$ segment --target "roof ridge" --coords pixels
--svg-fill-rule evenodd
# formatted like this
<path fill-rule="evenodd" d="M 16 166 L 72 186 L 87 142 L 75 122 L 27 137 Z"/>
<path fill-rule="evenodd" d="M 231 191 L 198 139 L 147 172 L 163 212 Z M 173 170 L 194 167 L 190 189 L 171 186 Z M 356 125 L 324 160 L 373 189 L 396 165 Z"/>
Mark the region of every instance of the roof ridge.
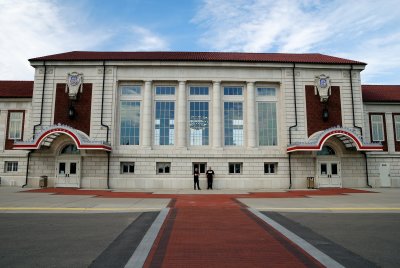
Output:
<path fill-rule="evenodd" d="M 35 82 L 32 80 L 0 80 L 0 82 Z"/>
<path fill-rule="evenodd" d="M 105 60 L 116 61 L 182 61 L 234 62 L 257 62 L 280 63 L 295 63 L 318 64 L 349 64 L 366 65 L 366 63 L 318 53 L 292 53 L 270 52 L 239 52 L 187 51 L 71 51 L 62 53 L 39 57 L 29 59 L 29 61 L 101 61 Z"/>

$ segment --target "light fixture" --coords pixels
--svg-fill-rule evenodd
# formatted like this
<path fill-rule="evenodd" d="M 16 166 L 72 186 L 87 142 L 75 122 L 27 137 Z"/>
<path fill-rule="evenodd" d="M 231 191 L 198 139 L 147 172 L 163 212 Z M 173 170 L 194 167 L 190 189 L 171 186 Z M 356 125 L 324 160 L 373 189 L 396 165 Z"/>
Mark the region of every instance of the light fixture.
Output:
<path fill-rule="evenodd" d="M 75 118 L 76 114 L 76 113 L 75 109 L 73 105 L 70 105 L 68 111 L 68 118 L 72 120 Z"/>
<path fill-rule="evenodd" d="M 322 113 L 322 118 L 324 122 L 328 121 L 329 117 L 329 114 L 328 109 L 326 104 L 325 103 Z"/>

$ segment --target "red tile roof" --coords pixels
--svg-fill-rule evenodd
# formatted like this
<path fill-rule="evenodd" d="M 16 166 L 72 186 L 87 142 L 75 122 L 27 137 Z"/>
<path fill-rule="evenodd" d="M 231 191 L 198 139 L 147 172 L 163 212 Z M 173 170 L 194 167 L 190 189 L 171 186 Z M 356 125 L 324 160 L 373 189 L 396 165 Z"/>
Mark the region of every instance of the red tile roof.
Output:
<path fill-rule="evenodd" d="M 32 98 L 33 92 L 33 86 L 34 82 L 32 81 L 0 81 L 0 98 Z"/>
<path fill-rule="evenodd" d="M 363 102 L 400 102 L 400 85 L 362 85 L 362 90 Z"/>
<path fill-rule="evenodd" d="M 104 60 L 127 61 L 197 61 L 228 62 L 263 62 L 286 63 L 306 63 L 329 64 L 347 64 L 366 65 L 366 63 L 320 54 L 295 54 L 273 53 L 248 53 L 226 52 L 105 52 L 83 51 L 73 51 L 64 53 L 45 56 L 30 59 L 29 61 L 100 61 Z"/>

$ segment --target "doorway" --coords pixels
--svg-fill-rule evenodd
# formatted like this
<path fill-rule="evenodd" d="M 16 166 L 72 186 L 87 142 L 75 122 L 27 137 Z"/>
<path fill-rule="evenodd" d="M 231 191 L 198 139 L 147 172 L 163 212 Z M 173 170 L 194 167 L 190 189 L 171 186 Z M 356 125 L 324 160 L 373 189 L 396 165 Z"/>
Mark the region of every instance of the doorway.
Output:
<path fill-rule="evenodd" d="M 58 162 L 57 160 L 56 175 L 56 187 L 75 187 L 79 188 L 80 186 L 80 161 L 74 160 L 59 160 Z"/>
<path fill-rule="evenodd" d="M 388 163 L 380 163 L 379 168 L 380 186 L 383 187 L 391 187 L 390 170 L 390 164 Z"/>
<path fill-rule="evenodd" d="M 341 165 L 340 161 L 334 160 L 332 161 L 318 160 L 318 168 L 317 172 L 318 183 L 319 187 L 342 187 L 341 169 Z"/>
<path fill-rule="evenodd" d="M 316 169 L 316 173 L 317 183 L 318 187 L 342 187 L 341 164 L 340 158 L 337 155 L 335 151 L 332 147 L 328 146 L 324 146 L 317 154 Z"/>
<path fill-rule="evenodd" d="M 80 186 L 81 163 L 81 159 L 79 150 L 77 149 L 75 145 L 69 144 L 64 147 L 57 158 L 56 163 L 55 170 L 56 178 L 55 183 L 55 187 L 70 187 L 79 188 Z"/>

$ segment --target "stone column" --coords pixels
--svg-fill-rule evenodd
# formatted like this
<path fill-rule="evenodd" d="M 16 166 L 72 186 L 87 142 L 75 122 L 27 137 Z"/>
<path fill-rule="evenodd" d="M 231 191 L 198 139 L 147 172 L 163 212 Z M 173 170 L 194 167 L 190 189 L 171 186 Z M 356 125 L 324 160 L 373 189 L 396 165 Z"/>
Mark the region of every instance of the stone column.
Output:
<path fill-rule="evenodd" d="M 177 109 L 177 125 L 176 123 L 177 130 L 176 145 L 181 148 L 186 147 L 186 139 L 187 141 L 186 132 L 187 103 L 186 90 L 186 82 L 184 81 L 179 81 L 178 93 L 177 104 L 176 103 Z"/>
<path fill-rule="evenodd" d="M 386 135 L 388 150 L 389 153 L 395 153 L 395 141 L 396 137 L 395 131 L 393 128 L 393 117 L 391 112 L 386 112 L 385 114 L 385 118 L 383 119 L 387 122 L 383 122 L 386 124 Z"/>
<path fill-rule="evenodd" d="M 257 147 L 256 142 L 256 110 L 255 93 L 254 82 L 247 82 L 247 105 L 246 103 L 247 111 L 247 146 L 251 148 L 253 148 Z"/>
<path fill-rule="evenodd" d="M 221 105 L 222 107 L 221 98 L 221 90 L 220 81 L 213 81 L 213 101 L 212 99 L 213 107 L 213 112 L 212 110 L 213 118 L 213 144 L 212 144 L 214 148 L 220 148 L 222 145 L 222 122 Z"/>
<path fill-rule="evenodd" d="M 151 148 L 152 142 L 152 81 L 145 81 L 143 104 L 142 136 L 142 146 L 145 147 Z"/>
<path fill-rule="evenodd" d="M 4 142 L 1 142 L 0 145 L 0 152 L 3 152 L 4 150 L 5 140 L 7 139 L 6 135 L 7 121 L 7 117 L 8 113 L 7 110 L 0 110 L 0 140 Z M 24 135 L 24 139 L 28 140 L 30 137 L 26 135 Z M 26 130 L 26 125 L 25 128 Z"/>

